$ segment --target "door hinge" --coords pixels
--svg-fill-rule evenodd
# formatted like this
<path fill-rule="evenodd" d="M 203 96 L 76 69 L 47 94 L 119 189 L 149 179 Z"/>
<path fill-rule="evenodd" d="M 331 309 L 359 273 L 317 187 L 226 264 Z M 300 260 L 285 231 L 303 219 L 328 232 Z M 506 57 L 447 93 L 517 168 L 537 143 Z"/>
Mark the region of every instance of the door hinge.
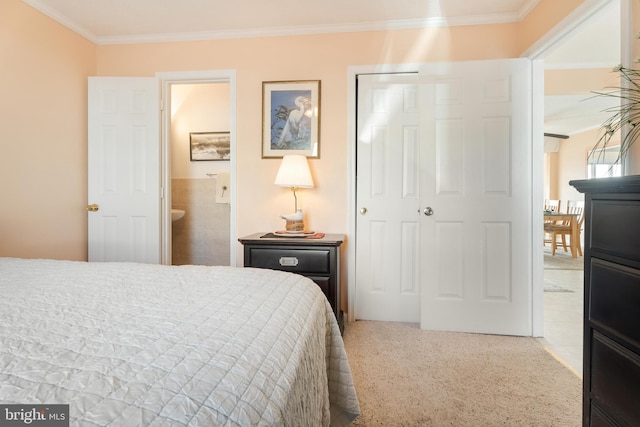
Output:
<path fill-rule="evenodd" d="M 160 189 L 160 196 L 161 200 L 164 200 L 165 198 L 165 189 L 166 188 L 162 187 Z"/>
<path fill-rule="evenodd" d="M 160 99 L 160 111 L 164 111 L 164 99 Z"/>

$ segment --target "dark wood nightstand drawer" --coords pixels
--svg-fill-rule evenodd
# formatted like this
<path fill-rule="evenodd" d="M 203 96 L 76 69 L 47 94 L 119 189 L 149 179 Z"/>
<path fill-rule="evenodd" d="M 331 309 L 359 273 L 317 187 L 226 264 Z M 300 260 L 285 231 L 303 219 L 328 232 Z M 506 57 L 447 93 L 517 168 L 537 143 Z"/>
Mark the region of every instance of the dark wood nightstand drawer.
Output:
<path fill-rule="evenodd" d="M 341 331 L 344 329 L 343 313 L 341 307 L 341 295 L 340 248 L 344 240 L 345 235 L 327 235 L 321 238 L 307 239 L 309 238 L 273 237 L 265 236 L 262 232 L 238 239 L 244 245 L 244 266 L 285 271 L 303 275 L 314 281 L 320 288 L 330 303 Z"/>
<path fill-rule="evenodd" d="M 323 276 L 325 277 L 308 275 L 305 277 L 307 277 L 314 281 L 318 285 L 329 301 L 333 301 L 333 294 L 331 284 L 331 276 Z"/>
<path fill-rule="evenodd" d="M 301 273 L 329 274 L 330 270 L 330 254 L 329 250 L 314 250 L 306 249 L 304 250 L 284 249 L 250 248 L 252 267 L 273 269 Z"/>

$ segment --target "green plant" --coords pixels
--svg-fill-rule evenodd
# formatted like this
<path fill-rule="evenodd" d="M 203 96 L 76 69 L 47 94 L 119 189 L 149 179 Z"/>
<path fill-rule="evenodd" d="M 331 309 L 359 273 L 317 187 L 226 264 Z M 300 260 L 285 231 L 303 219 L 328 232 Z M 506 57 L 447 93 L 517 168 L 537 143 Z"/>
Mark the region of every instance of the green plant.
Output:
<path fill-rule="evenodd" d="M 609 88 L 613 91 L 607 92 L 593 92 L 599 96 L 604 96 L 617 98 L 620 104 L 604 111 L 611 113 L 613 115 L 602 124 L 602 132 L 597 142 L 590 153 L 589 157 L 603 155 L 604 149 L 608 147 L 616 135 L 621 135 L 620 140 L 620 149 L 615 163 L 619 163 L 640 135 L 640 70 L 619 66 L 613 71 L 620 72 L 621 87 Z M 635 37 L 640 39 L 640 33 Z M 626 128 L 626 133 L 622 131 Z"/>
<path fill-rule="evenodd" d="M 608 147 L 616 135 L 622 135 L 620 139 L 620 148 L 616 162 L 617 164 L 623 158 L 636 140 L 640 134 L 640 70 L 622 67 L 616 68 L 620 73 L 621 79 L 624 83 L 618 88 L 611 92 L 593 92 L 598 95 L 618 98 L 620 102 L 619 106 L 610 108 L 605 111 L 613 114 L 602 125 L 602 132 L 599 138 L 589 156 L 599 155 Z M 627 132 L 623 134 L 622 129 L 626 127 Z"/>

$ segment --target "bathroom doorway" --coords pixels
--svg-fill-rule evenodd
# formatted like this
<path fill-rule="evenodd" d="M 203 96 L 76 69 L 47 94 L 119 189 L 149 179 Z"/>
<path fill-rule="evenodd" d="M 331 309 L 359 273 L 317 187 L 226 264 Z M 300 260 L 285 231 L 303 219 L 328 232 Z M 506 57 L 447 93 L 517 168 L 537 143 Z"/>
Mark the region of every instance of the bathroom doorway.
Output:
<path fill-rule="evenodd" d="M 235 101 L 234 78 L 207 78 L 195 79 L 189 75 L 165 78 L 163 82 L 163 97 L 165 104 L 163 115 L 163 183 L 164 187 L 163 210 L 164 214 L 163 229 L 163 263 L 173 265 L 235 265 L 235 209 L 234 173 L 235 167 Z M 216 149 L 209 151 L 198 151 L 199 143 L 215 140 Z M 216 143 L 221 140 L 229 142 L 228 148 L 221 147 Z"/>

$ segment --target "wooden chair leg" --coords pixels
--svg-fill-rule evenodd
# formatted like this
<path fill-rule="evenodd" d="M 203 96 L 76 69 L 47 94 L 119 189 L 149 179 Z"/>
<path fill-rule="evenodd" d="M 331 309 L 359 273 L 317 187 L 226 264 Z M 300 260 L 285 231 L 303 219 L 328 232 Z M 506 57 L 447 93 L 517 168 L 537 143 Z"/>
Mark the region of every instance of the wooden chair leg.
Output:
<path fill-rule="evenodd" d="M 562 239 L 562 243 L 564 251 L 567 252 L 567 246 L 565 234 L 563 234 L 561 235 Z"/>
<path fill-rule="evenodd" d="M 552 234 L 551 244 L 552 246 L 552 256 L 555 256 L 556 248 L 556 234 L 554 231 Z"/>
<path fill-rule="evenodd" d="M 577 251 L 579 256 L 583 256 L 583 254 L 581 246 L 580 236 L 578 236 L 578 241 L 576 243 Z"/>

